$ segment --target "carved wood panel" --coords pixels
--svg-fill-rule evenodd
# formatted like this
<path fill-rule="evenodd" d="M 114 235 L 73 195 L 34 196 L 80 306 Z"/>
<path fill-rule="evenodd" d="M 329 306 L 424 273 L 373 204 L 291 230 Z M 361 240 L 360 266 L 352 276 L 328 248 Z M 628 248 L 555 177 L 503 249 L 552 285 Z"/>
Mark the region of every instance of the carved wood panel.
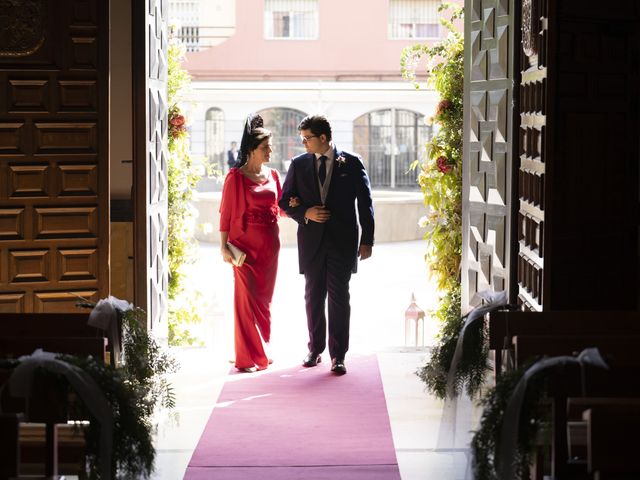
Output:
<path fill-rule="evenodd" d="M 520 105 L 521 124 L 519 138 L 520 164 L 518 179 L 518 301 L 525 310 L 593 309 L 637 309 L 638 301 L 638 143 L 640 88 L 637 82 L 639 71 L 640 5 L 635 0 L 622 0 L 607 8 L 598 0 L 523 0 Z"/>
<path fill-rule="evenodd" d="M 135 196 L 136 288 L 135 297 L 136 303 L 146 309 L 148 316 L 148 327 L 154 330 L 161 337 L 167 337 L 168 242 L 167 173 L 168 138 L 167 105 L 167 0 L 146 0 L 136 5 L 134 12 L 134 23 L 147 26 L 134 33 L 134 87 L 136 98 L 136 140 L 134 166 L 135 180 Z"/>
<path fill-rule="evenodd" d="M 513 84 L 514 78 L 513 49 L 519 37 L 514 30 L 515 5 L 513 0 L 466 0 L 465 5 L 465 112 L 463 204 L 462 301 L 463 310 L 470 305 L 476 292 L 486 290 L 496 291 L 510 289 L 511 239 L 512 235 L 511 196 L 514 135 L 513 112 Z"/>
<path fill-rule="evenodd" d="M 109 293 L 108 257 L 109 233 L 108 200 L 108 2 L 99 0 L 0 0 L 3 27 L 0 33 L 0 121 L 0 312 L 76 311 L 77 295 L 96 300 Z"/>
<path fill-rule="evenodd" d="M 520 101 L 519 106 L 520 125 L 518 142 L 519 146 L 520 166 L 518 174 L 518 220 L 517 224 L 518 260 L 517 272 L 518 290 L 518 303 L 523 309 L 538 311 L 543 310 L 544 292 L 545 198 L 549 193 L 546 188 L 547 165 L 548 61 L 546 54 L 548 50 L 548 2 L 544 0 L 523 0 L 521 25 L 522 39 L 520 60 L 521 82 L 519 88 Z"/>
<path fill-rule="evenodd" d="M 554 115 L 549 118 L 548 127 L 555 135 L 555 141 L 548 145 L 547 186 L 552 196 L 552 203 L 547 200 L 547 208 L 545 250 L 545 283 L 547 298 L 543 298 L 543 308 L 555 310 L 583 308 L 593 310 L 636 310 L 638 306 L 638 212 L 639 185 L 638 166 L 640 154 L 638 135 L 640 128 L 640 85 L 637 80 L 640 73 L 640 4 L 635 0 L 619 0 L 605 9 L 597 0 L 555 0 L 555 20 L 549 24 L 558 29 L 549 37 L 555 39 L 549 50 L 556 53 L 549 65 L 550 77 L 554 78 L 554 90 L 549 96 Z"/>

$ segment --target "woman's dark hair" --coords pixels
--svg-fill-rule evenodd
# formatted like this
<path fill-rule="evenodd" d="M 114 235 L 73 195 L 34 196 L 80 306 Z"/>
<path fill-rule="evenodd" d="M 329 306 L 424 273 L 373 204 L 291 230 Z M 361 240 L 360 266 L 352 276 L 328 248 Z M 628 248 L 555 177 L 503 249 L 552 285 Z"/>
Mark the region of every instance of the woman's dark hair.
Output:
<path fill-rule="evenodd" d="M 298 128 L 299 131 L 304 130 L 309 130 L 315 135 L 319 136 L 323 134 L 327 137 L 327 141 L 331 141 L 332 137 L 332 132 L 330 124 L 326 117 L 322 115 L 309 115 L 302 120 L 299 125 Z"/>
<path fill-rule="evenodd" d="M 270 130 L 264 128 L 264 123 L 262 117 L 256 113 L 251 113 L 246 119 L 236 165 L 234 165 L 238 168 L 242 167 L 247 162 L 249 154 L 258 148 L 258 147 L 265 139 L 269 138 L 273 135 Z"/>

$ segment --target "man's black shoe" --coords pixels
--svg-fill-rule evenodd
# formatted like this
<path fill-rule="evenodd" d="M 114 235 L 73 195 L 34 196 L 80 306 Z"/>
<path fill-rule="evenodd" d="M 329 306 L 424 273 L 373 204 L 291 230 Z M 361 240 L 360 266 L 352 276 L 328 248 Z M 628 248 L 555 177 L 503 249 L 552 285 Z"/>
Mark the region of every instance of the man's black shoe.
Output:
<path fill-rule="evenodd" d="M 321 358 L 320 354 L 312 352 L 309 352 L 305 358 L 302 365 L 304 367 L 313 367 L 320 363 L 321 362 Z"/>
<path fill-rule="evenodd" d="M 337 375 L 343 375 L 347 373 L 347 370 L 344 361 L 344 359 L 334 358 L 332 361 L 331 371 Z"/>

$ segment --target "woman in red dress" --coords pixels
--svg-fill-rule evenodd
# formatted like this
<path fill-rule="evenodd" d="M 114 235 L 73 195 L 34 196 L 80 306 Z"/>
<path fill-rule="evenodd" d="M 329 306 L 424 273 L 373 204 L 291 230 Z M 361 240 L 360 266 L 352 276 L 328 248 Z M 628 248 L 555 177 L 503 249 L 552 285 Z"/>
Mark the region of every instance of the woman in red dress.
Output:
<path fill-rule="evenodd" d="M 247 119 L 236 166 L 230 170 L 225 179 L 220 210 L 221 254 L 225 262 L 232 263 L 233 255 L 226 243 L 230 243 L 246 254 L 246 259 L 241 266 L 233 266 L 235 286 L 234 291 L 234 306 L 235 366 L 239 371 L 248 372 L 266 369 L 270 360 L 265 352 L 264 343 L 269 343 L 271 331 L 271 318 L 270 307 L 275 284 L 280 246 L 278 220 L 280 212 L 278 204 L 281 194 L 281 184 L 278 171 L 267 167 L 272 151 L 271 132 L 263 128 L 263 119 L 254 113 Z"/>

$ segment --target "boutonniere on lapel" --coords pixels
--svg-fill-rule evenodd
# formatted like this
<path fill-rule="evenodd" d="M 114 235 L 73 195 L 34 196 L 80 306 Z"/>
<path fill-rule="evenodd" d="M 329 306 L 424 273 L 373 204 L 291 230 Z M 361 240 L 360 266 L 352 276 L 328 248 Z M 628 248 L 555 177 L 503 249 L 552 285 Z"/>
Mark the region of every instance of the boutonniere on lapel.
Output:
<path fill-rule="evenodd" d="M 338 167 L 340 167 L 346 163 L 346 159 L 343 155 L 339 155 L 336 159 L 336 164 L 337 162 Z"/>

